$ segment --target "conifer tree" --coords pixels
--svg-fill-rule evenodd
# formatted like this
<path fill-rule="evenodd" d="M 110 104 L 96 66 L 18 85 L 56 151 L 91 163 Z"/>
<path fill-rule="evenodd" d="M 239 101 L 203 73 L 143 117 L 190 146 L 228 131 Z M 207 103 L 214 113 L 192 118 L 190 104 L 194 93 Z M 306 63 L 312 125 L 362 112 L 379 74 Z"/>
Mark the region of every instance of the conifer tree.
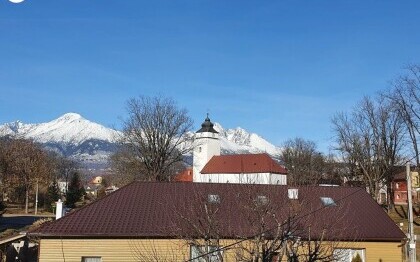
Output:
<path fill-rule="evenodd" d="M 49 187 L 48 186 L 47 195 L 45 200 L 45 204 L 48 210 L 53 211 L 52 208 L 53 204 L 61 198 L 61 197 L 57 181 L 55 179 Z"/>
<path fill-rule="evenodd" d="M 66 206 L 73 208 L 75 207 L 76 202 L 80 201 L 85 192 L 78 172 L 74 172 L 71 178 L 71 179 L 66 196 L 66 203 L 65 201 Z"/>

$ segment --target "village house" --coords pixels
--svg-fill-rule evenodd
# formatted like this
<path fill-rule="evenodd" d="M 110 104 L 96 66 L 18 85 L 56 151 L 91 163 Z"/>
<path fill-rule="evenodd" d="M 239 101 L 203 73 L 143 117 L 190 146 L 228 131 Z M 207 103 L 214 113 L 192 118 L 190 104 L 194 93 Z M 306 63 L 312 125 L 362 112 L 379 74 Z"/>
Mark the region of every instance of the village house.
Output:
<path fill-rule="evenodd" d="M 393 196 L 394 204 L 399 205 L 407 205 L 408 203 L 407 192 L 407 188 L 406 171 L 396 174 L 391 184 L 393 192 Z M 412 195 L 413 203 L 415 204 L 419 204 L 420 200 L 420 181 L 419 172 L 415 171 L 411 172 Z"/>
<path fill-rule="evenodd" d="M 96 262 L 103 261 L 186 261 L 203 261 L 200 256 L 212 256 L 212 261 L 237 261 L 238 256 L 251 256 L 245 251 L 254 246 L 254 255 L 271 243 L 279 243 L 270 251 L 272 261 L 279 261 L 292 253 L 303 255 L 310 252 L 311 248 L 317 247 L 320 254 L 336 256 L 337 261 L 350 261 L 357 256 L 363 261 L 403 261 L 404 234 L 364 189 L 351 187 L 331 187 L 309 186 L 294 187 L 278 185 L 217 183 L 186 183 L 134 182 L 100 199 L 53 222 L 45 224 L 28 234 L 39 239 L 39 261 L 69 262 L 74 261 Z"/>

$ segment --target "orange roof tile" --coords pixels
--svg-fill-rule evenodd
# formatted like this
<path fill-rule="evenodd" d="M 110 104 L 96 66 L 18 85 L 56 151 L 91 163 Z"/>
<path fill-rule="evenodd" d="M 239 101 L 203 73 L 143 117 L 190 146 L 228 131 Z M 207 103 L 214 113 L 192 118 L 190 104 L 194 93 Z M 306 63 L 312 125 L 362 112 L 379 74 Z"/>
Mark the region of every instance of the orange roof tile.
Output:
<path fill-rule="evenodd" d="M 267 153 L 263 153 L 261 154 L 243 154 L 229 155 L 213 156 L 210 160 L 204 167 L 201 172 L 202 174 L 223 173 L 227 174 L 228 173 L 240 174 L 241 173 L 266 173 L 287 174 L 287 170 L 278 163 L 271 158 Z"/>

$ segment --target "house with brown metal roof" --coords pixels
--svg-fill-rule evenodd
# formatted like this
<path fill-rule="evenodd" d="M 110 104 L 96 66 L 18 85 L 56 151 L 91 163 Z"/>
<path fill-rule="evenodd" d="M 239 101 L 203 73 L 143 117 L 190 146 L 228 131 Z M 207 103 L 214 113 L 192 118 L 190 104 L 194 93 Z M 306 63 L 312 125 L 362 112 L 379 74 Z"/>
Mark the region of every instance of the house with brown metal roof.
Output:
<path fill-rule="evenodd" d="M 403 261 L 403 248 L 405 241 L 405 235 L 374 200 L 363 189 L 348 187 L 327 187 L 309 186 L 293 187 L 278 185 L 215 183 L 176 183 L 134 182 L 98 200 L 55 221 L 43 225 L 38 229 L 31 232 L 30 236 L 39 239 L 39 261 L 46 261 L 203 261 L 245 261 L 244 258 L 268 258 L 272 261 L 279 261 L 293 257 L 302 260 L 315 255 L 322 261 L 321 257 L 343 261 L 350 261 L 357 256 L 363 261 Z"/>

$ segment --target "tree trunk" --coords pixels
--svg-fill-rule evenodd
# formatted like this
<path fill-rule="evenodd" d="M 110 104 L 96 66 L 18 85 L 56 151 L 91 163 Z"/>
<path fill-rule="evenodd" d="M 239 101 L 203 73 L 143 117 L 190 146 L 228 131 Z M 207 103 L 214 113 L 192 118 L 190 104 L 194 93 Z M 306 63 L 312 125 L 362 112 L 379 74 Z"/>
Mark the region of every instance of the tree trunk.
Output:
<path fill-rule="evenodd" d="M 29 195 L 29 190 L 30 189 L 26 188 L 26 192 L 25 203 L 25 214 L 28 214 L 28 209 Z"/>

